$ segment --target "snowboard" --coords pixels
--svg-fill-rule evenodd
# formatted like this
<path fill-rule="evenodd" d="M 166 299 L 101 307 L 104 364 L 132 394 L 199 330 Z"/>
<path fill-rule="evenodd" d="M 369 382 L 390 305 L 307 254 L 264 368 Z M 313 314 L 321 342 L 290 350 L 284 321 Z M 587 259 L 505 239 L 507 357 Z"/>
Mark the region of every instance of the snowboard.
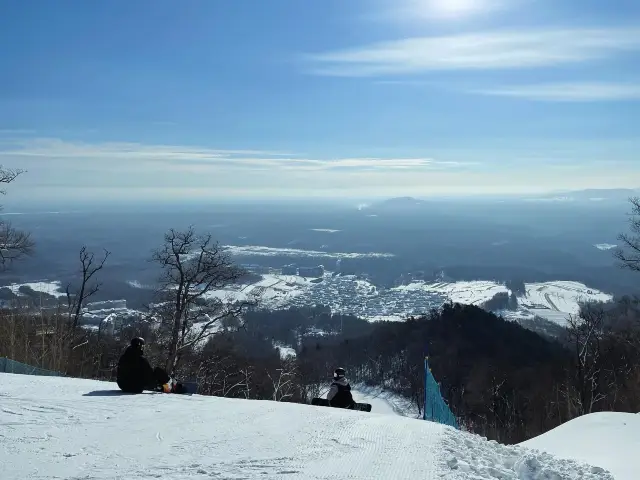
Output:
<path fill-rule="evenodd" d="M 372 407 L 371 404 L 361 403 L 356 403 L 353 409 L 355 410 L 367 412 L 371 412 Z M 317 406 L 321 406 L 330 407 L 328 400 L 321 398 L 312 398 L 312 405 Z"/>

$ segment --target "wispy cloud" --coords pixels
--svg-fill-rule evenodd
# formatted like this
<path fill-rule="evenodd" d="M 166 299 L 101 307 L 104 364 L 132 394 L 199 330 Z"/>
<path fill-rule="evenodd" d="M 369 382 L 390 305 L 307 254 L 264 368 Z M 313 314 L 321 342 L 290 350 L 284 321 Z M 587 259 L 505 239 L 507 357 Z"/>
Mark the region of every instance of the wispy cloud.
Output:
<path fill-rule="evenodd" d="M 552 84 L 522 85 L 475 91 L 475 93 L 490 95 L 512 97 L 541 101 L 568 102 L 587 102 L 629 100 L 640 100 L 640 83 L 634 84 L 606 83 L 556 83 Z"/>
<path fill-rule="evenodd" d="M 371 44 L 359 47 L 308 55 L 306 59 L 310 62 L 309 72 L 320 75 L 343 76 L 376 76 L 418 73 L 441 70 L 484 70 L 536 68 L 578 63 L 605 59 L 618 54 L 640 51 L 640 28 L 627 28 L 623 29 L 607 28 L 595 29 L 557 28 L 552 29 L 502 30 L 444 36 L 416 37 Z"/>
<path fill-rule="evenodd" d="M 270 157 L 295 155 L 290 153 L 255 150 L 212 149 L 188 146 L 156 145 L 149 145 L 137 143 L 116 142 L 94 143 L 72 142 L 54 138 L 27 138 L 25 139 L 15 139 L 10 142 L 0 144 L 0 155 L 14 155 L 40 157 L 91 158 L 125 158 L 130 159 L 141 158 L 184 159 L 192 159 L 196 158 L 207 159 L 223 158 L 238 155 L 262 155 Z"/>
<path fill-rule="evenodd" d="M 455 168 L 469 164 L 453 161 L 440 161 L 430 158 L 379 158 L 375 157 L 353 158 L 305 158 L 289 153 L 255 150 L 242 150 L 217 149 L 202 147 L 162 145 L 151 145 L 135 143 L 82 143 L 43 138 L 33 139 L 13 140 L 7 143 L 0 142 L 0 159 L 4 157 L 29 159 L 44 162 L 75 162 L 79 165 L 104 165 L 108 162 L 119 161 L 140 166 L 157 167 L 164 166 L 177 169 L 193 167 L 206 168 L 206 167 L 229 168 L 300 170 L 298 171 L 339 170 L 377 171 L 382 170 L 409 170 Z"/>

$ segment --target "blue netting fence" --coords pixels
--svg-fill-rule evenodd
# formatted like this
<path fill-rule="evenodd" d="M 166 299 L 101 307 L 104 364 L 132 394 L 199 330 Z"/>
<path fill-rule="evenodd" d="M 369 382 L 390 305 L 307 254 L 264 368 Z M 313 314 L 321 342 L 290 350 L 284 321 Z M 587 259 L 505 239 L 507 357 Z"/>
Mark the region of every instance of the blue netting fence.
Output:
<path fill-rule="evenodd" d="M 424 420 L 427 420 L 451 426 L 455 428 L 459 428 L 458 423 L 456 418 L 443 398 L 439 386 L 434 377 L 429 367 L 427 358 L 425 361 L 425 403 L 423 416 Z"/>
<path fill-rule="evenodd" d="M 0 373 L 7 373 L 42 376 L 63 376 L 61 373 L 32 366 L 6 358 L 0 356 Z"/>

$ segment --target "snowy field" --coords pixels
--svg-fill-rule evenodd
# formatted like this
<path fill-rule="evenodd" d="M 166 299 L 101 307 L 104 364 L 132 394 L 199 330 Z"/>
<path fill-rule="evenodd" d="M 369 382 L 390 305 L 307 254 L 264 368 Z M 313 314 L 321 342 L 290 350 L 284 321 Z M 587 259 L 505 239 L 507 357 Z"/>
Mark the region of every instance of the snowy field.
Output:
<path fill-rule="evenodd" d="M 395 290 L 410 292 L 429 292 L 438 293 L 455 303 L 474 305 L 479 305 L 493 298 L 497 293 L 508 292 L 508 289 L 504 286 L 491 281 L 458 281 L 460 282 L 449 283 L 445 282 L 435 283 L 414 282 L 407 285 L 396 287 Z"/>
<path fill-rule="evenodd" d="M 549 282 L 525 284 L 526 295 L 518 296 L 519 310 L 508 315 L 509 318 L 539 316 L 560 325 L 566 325 L 567 315 L 576 315 L 579 311 L 579 302 L 609 302 L 613 296 L 595 289 L 591 289 L 582 283 L 569 281 L 555 281 Z M 481 305 L 499 293 L 511 293 L 506 286 L 492 281 L 461 281 L 457 282 L 426 283 L 416 282 L 395 288 L 405 292 L 420 292 L 437 293 L 456 303 L 475 305 Z"/>
<path fill-rule="evenodd" d="M 222 300 L 233 301 L 247 301 L 255 299 L 259 299 L 263 306 L 274 308 L 282 307 L 291 303 L 294 297 L 300 295 L 310 288 L 311 284 L 310 279 L 294 275 L 263 275 L 261 280 L 255 283 L 246 285 L 240 285 L 236 288 L 232 288 L 210 292 L 207 296 L 208 298 L 215 297 Z"/>
<path fill-rule="evenodd" d="M 612 476 L 600 468 L 518 446 L 508 447 L 444 426 L 394 415 L 357 412 L 283 403 L 149 393 L 129 396 L 115 391 L 115 384 L 85 380 L 0 374 L 0 462 L 3 480 L 44 479 L 212 479 L 321 479 L 512 480 L 613 480 Z M 616 449 L 617 437 L 598 439 L 603 449 Z M 578 429 L 570 433 L 584 441 L 584 432 Z"/>
<path fill-rule="evenodd" d="M 612 296 L 603 292 L 589 288 L 580 282 L 562 281 L 549 282 L 526 284 L 526 296 L 518 299 L 520 306 L 533 313 L 561 325 L 566 325 L 567 316 L 579 313 L 579 302 L 606 302 L 612 300 Z"/>
<path fill-rule="evenodd" d="M 51 295 L 55 297 L 65 297 L 66 295 L 62 288 L 61 282 L 57 281 L 42 281 L 40 282 L 33 282 L 27 283 L 6 285 L 5 287 L 10 289 L 15 295 L 22 296 L 23 294 L 18 290 L 23 286 L 31 288 L 34 292 L 39 292 Z"/>
<path fill-rule="evenodd" d="M 345 258 L 353 259 L 356 258 L 391 258 L 395 255 L 388 253 L 381 253 L 371 252 L 367 253 L 347 252 L 332 252 L 285 248 L 269 247 L 253 245 L 238 246 L 232 245 L 226 245 L 222 247 L 230 254 L 236 256 L 287 256 L 299 258 L 309 257 L 338 259 Z M 332 232 L 326 229 L 320 231 L 332 233 L 336 233 L 337 231 Z"/>

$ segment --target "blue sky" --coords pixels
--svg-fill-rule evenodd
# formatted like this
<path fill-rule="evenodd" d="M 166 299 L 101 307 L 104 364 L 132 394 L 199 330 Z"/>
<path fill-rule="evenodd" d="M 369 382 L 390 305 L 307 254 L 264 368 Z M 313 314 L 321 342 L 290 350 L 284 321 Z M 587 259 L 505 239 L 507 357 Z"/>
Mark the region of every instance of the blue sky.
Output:
<path fill-rule="evenodd" d="M 0 81 L 0 164 L 29 170 L 10 190 L 12 199 L 117 197 L 121 199 L 250 196 L 342 196 L 528 193 L 567 189 L 640 187 L 640 3 L 630 0 L 378 0 L 160 1 L 6 0 L 0 8 L 0 57 L 4 66 Z"/>

